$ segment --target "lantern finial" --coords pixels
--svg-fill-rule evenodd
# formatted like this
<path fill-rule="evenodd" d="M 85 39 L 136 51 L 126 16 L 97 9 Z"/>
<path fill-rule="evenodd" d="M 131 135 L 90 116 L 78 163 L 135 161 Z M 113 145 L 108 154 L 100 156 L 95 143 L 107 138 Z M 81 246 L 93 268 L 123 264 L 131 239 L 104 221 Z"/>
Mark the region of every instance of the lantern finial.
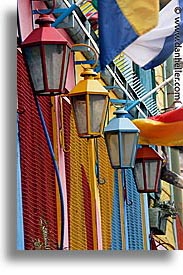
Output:
<path fill-rule="evenodd" d="M 125 114 L 129 114 L 128 113 L 125 109 L 120 107 L 121 108 L 117 108 L 116 112 L 115 110 L 113 114 L 115 114 L 117 118 L 118 118 L 122 117 L 120 118 L 124 117 Z"/>
<path fill-rule="evenodd" d="M 36 19 L 35 23 L 39 25 L 41 27 L 51 27 L 51 24 L 56 21 L 49 15 L 47 14 L 40 14 L 39 18 L 37 19 Z"/>
<path fill-rule="evenodd" d="M 91 79 L 92 79 L 97 76 L 97 73 L 95 72 L 94 71 L 92 68 L 84 68 L 84 70 L 80 75 L 83 77 L 85 78 L 83 79 L 87 79 L 91 77 Z"/>

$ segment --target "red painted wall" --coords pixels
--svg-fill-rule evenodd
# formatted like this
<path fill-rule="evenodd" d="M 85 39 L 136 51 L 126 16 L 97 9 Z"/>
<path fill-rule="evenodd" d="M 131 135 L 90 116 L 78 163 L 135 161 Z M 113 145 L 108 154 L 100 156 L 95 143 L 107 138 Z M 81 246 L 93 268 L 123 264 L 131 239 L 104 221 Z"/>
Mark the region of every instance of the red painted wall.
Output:
<path fill-rule="evenodd" d="M 25 242 L 25 249 L 30 250 L 35 249 L 34 243 L 39 240 L 43 244 L 44 240 L 41 224 L 41 220 L 45 222 L 46 230 L 48 231 L 47 238 L 49 248 L 54 250 L 57 249 L 57 218 L 56 195 L 55 173 L 51 157 L 38 113 L 36 107 L 33 95 L 33 92 L 30 86 L 29 79 L 21 53 L 17 52 L 17 98 L 18 102 L 19 124 L 20 149 L 21 159 L 21 175 L 22 189 L 23 211 L 23 218 Z M 52 140 L 52 127 L 51 104 L 49 97 L 41 97 L 39 100 L 41 108 L 50 137 Z"/>

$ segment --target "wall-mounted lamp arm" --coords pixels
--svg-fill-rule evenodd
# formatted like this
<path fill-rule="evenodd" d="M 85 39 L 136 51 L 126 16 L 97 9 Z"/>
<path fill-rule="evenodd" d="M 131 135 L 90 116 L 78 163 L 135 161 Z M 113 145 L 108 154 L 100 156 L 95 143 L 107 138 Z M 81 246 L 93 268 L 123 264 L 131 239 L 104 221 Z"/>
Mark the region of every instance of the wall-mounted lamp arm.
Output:
<path fill-rule="evenodd" d="M 72 45 L 71 51 L 78 51 L 83 52 L 89 49 L 93 52 L 94 56 L 93 60 L 89 60 L 90 62 L 87 61 L 86 64 L 90 64 L 93 69 L 97 66 L 98 60 L 98 54 L 94 48 L 86 44 L 82 43 L 78 44 L 76 44 Z M 77 63 L 81 63 L 84 61 L 80 61 Z M 91 62 L 92 61 L 94 62 Z"/>
<path fill-rule="evenodd" d="M 161 88 L 166 85 L 171 81 L 173 80 L 173 75 L 171 76 L 159 85 L 144 95 L 144 96 L 137 100 L 130 100 L 114 99 L 109 100 L 115 105 L 125 105 L 129 104 L 129 106 L 126 106 L 125 109 L 128 113 L 131 110 L 135 107 L 136 107 L 142 102 L 155 93 Z M 107 86 L 104 88 L 109 89 L 115 88 L 112 86 Z"/>
<path fill-rule="evenodd" d="M 52 0 L 53 4 L 52 3 L 52 8 L 51 9 L 46 11 L 47 12 L 43 12 L 37 9 L 36 10 L 37 13 L 40 14 L 45 14 L 49 15 L 52 14 L 55 8 L 56 4 L 56 0 Z"/>

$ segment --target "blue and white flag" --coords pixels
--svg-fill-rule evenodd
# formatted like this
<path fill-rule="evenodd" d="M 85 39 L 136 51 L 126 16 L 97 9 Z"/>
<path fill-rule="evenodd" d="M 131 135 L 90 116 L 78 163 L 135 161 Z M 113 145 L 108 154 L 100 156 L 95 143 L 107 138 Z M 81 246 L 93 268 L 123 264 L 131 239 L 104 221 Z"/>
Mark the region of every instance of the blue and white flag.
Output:
<path fill-rule="evenodd" d="M 98 2 L 99 24 L 99 46 L 100 52 L 99 56 L 100 64 L 102 71 L 106 65 L 110 64 L 116 56 L 122 52 L 128 45 L 134 41 L 139 37 L 152 29 L 157 26 L 158 22 L 159 12 L 159 0 L 153 0 L 149 1 L 145 0 L 103 0 Z"/>
<path fill-rule="evenodd" d="M 143 35 L 138 38 L 124 50 L 124 53 L 135 63 L 146 70 L 153 68 L 161 64 L 174 52 L 180 52 L 182 47 L 183 39 L 183 0 L 172 0 L 160 11 L 159 16 L 159 22 L 157 26 L 153 29 L 147 33 Z"/>

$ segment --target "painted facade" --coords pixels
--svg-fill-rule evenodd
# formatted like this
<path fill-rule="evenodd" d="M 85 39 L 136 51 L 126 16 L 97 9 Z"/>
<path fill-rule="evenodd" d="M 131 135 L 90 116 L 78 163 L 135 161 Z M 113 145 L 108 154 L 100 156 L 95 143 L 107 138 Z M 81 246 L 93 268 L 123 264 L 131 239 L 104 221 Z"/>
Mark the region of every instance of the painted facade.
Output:
<path fill-rule="evenodd" d="M 28 75 L 20 47 L 17 49 L 17 104 L 18 108 L 17 127 L 17 191 L 17 246 L 18 250 L 59 250 L 62 237 L 64 250 L 152 250 L 152 236 L 155 245 L 154 249 L 159 249 L 163 242 L 167 244 L 163 247 L 168 250 L 175 249 L 182 249 L 182 221 L 181 210 L 173 225 L 172 218 L 169 219 L 165 236 L 152 235 L 150 228 L 148 207 L 154 195 L 141 194 L 137 192 L 134 176 L 130 168 L 123 171 L 113 170 L 110 164 L 104 138 L 86 139 L 78 137 L 70 102 L 67 96 L 39 97 L 39 102 L 54 151 L 55 156 L 58 166 L 60 182 L 63 193 L 64 212 L 61 211 L 61 199 L 59 185 L 47 143 L 36 107 Z M 23 41 L 33 28 L 32 23 L 37 16 L 32 14 L 32 9 L 38 8 L 42 9 L 46 7 L 42 1 L 18 0 L 19 42 Z M 74 53 L 70 59 L 69 68 L 65 87 L 67 94 L 81 78 L 82 65 L 74 65 L 74 61 L 88 60 L 82 53 Z M 155 99 L 152 95 L 150 106 L 147 101 L 138 109 L 132 111 L 131 115 L 135 118 L 141 115 L 140 111 L 146 114 L 151 113 L 155 115 L 158 109 L 164 107 L 163 98 L 160 91 Z M 155 87 L 155 79 L 161 82 L 159 75 L 153 75 L 151 71 L 145 72 L 136 67 L 135 72 L 140 84 L 148 91 Z M 81 5 L 77 16 L 86 21 L 82 23 L 84 28 L 89 25 L 94 28 L 93 37 L 97 34 L 96 21 L 86 20 L 90 12 L 97 12 L 89 1 Z M 134 87 L 128 88 L 129 84 L 126 79 L 131 75 L 126 75 L 127 70 L 120 67 L 123 62 L 127 62 L 129 67 L 128 74 L 133 74 L 134 66 L 126 57 L 122 56 L 115 60 L 116 67 L 119 71 L 120 76 L 123 80 L 129 93 L 133 91 Z M 65 38 L 69 40 L 71 44 L 75 44 L 77 39 L 82 43 L 89 41 L 89 37 L 85 37 L 78 31 L 76 35 L 71 27 L 64 29 L 58 26 Z M 162 200 L 172 200 L 172 189 L 168 183 L 162 182 L 160 195 Z M 109 74 L 101 76 L 100 81 L 105 87 L 112 83 L 114 87 L 118 84 L 116 78 Z M 119 89 L 109 89 L 109 95 L 111 99 L 128 99 L 127 95 Z M 114 106 L 110 105 L 106 125 L 113 116 Z M 152 110 L 153 103 L 156 102 L 156 108 Z M 64 237 L 62 224 L 64 218 Z M 57 1 L 58 5 L 63 1 Z"/>

